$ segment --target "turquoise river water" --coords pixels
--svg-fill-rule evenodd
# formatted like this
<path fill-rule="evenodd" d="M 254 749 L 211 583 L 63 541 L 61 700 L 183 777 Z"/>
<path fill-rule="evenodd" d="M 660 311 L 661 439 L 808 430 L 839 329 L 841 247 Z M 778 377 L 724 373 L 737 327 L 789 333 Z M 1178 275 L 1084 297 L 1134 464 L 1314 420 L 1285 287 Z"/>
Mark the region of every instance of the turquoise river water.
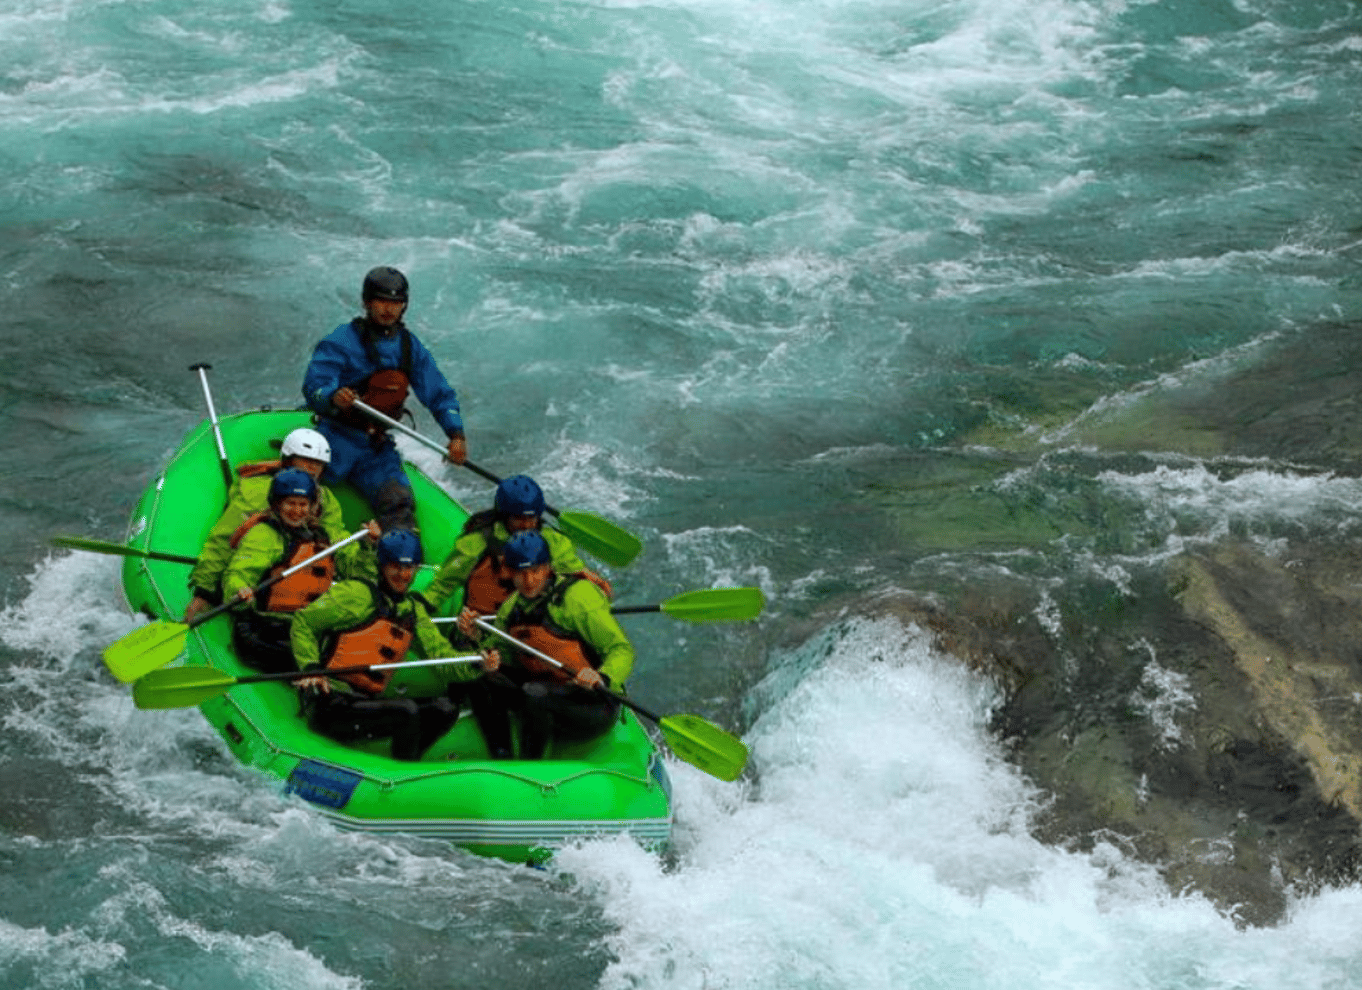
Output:
<path fill-rule="evenodd" d="M 1030 826 L 1045 796 L 1012 765 L 988 726 L 999 690 L 873 604 L 883 594 L 939 594 L 1001 569 L 1032 573 L 1057 615 L 1073 582 L 1120 577 L 1218 535 L 1362 540 L 1354 464 L 1302 454 L 1289 435 L 1251 459 L 1205 442 L 1194 421 L 1143 420 L 1129 410 L 1192 389 L 1207 410 L 1252 398 L 1223 384 L 1292 347 L 1299 378 L 1358 312 L 1362 250 L 1362 7 L 1348 0 L 448 0 L 400 8 L 370 0 L 0 0 L 0 419 L 6 461 L 0 495 L 0 984 L 10 988 L 798 990 L 1201 990 L 1362 987 L 1362 886 L 1298 894 L 1279 925 L 1247 928 L 1106 842 L 1085 853 L 1042 844 Z M 557 503 L 606 514 L 644 536 L 645 554 L 612 575 L 622 602 L 653 602 L 689 588 L 758 583 L 771 601 L 759 622 L 722 628 L 631 618 L 640 657 L 632 694 L 657 709 L 697 711 L 741 733 L 754 751 L 750 775 L 730 786 L 676 763 L 676 841 L 662 856 L 621 841 L 585 842 L 542 872 L 485 860 L 425 841 L 346 835 L 238 767 L 194 709 L 141 713 L 102 668 L 98 651 L 134 625 L 118 603 L 116 559 L 50 548 L 55 532 L 121 539 L 136 497 L 205 408 L 190 363 L 209 362 L 217 410 L 294 405 L 312 343 L 355 311 L 365 269 L 397 264 L 414 285 L 410 319 L 461 394 L 473 460 L 501 473 L 533 473 Z M 488 486 L 410 446 L 407 451 L 468 505 L 482 505 Z"/>

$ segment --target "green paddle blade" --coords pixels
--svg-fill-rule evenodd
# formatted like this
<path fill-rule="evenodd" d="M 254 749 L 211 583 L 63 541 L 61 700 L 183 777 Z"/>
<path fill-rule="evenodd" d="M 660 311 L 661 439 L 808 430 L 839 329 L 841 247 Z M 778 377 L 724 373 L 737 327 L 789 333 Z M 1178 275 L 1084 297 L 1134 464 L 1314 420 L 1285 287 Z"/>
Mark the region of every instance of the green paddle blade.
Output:
<path fill-rule="evenodd" d="M 212 667 L 181 667 L 161 670 L 152 670 L 133 684 L 133 698 L 136 708 L 146 710 L 191 707 L 217 696 L 237 683 L 237 679 Z"/>
<path fill-rule="evenodd" d="M 608 564 L 623 567 L 631 563 L 642 549 L 642 543 L 636 536 L 599 516 L 579 511 L 568 510 L 557 513 L 556 518 L 558 528 L 583 550 Z"/>
<path fill-rule="evenodd" d="M 693 622 L 716 621 L 738 621 L 754 618 L 760 614 L 765 604 L 764 595 L 758 587 L 702 589 L 675 596 L 659 605 L 660 611 L 674 618 Z"/>
<path fill-rule="evenodd" d="M 698 716 L 687 714 L 679 714 L 664 717 L 657 722 L 670 748 L 682 760 L 721 780 L 733 781 L 741 774 L 747 763 L 748 749 L 739 739 Z"/>
<path fill-rule="evenodd" d="M 115 678 L 125 683 L 135 681 L 176 658 L 183 651 L 190 626 L 183 623 L 157 621 L 138 628 L 106 647 L 102 654 L 106 667 Z"/>
<path fill-rule="evenodd" d="M 139 557 L 192 565 L 197 563 L 197 558 L 130 547 L 123 544 L 83 537 L 57 535 L 50 538 L 50 543 L 57 547 L 104 554 Z"/>

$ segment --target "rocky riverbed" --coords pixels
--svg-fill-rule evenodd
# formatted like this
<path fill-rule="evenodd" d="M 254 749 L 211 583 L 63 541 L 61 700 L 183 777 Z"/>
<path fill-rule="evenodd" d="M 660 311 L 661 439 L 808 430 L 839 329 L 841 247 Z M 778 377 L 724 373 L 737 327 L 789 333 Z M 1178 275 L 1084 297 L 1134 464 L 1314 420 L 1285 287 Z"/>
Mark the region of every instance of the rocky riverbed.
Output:
<path fill-rule="evenodd" d="M 1037 620 L 1026 587 L 981 587 L 963 607 L 928 606 L 903 598 L 885 607 L 935 633 L 942 648 L 996 677 L 1007 692 L 993 724 L 1019 765 L 1051 798 L 1038 825 L 1041 838 L 1082 849 L 1104 840 L 1160 867 L 1173 890 L 1195 888 L 1246 924 L 1273 923 L 1287 907 L 1288 890 L 1358 879 L 1361 856 L 1362 676 L 1355 648 L 1362 584 L 1346 551 L 1317 549 L 1272 559 L 1248 547 L 1230 544 L 1170 562 L 1164 584 L 1139 588 L 1140 615 L 1101 616 L 1087 637 L 1081 662 L 1054 646 L 1053 636 Z"/>
<path fill-rule="evenodd" d="M 1271 924 L 1284 916 L 1292 891 L 1362 878 L 1362 563 L 1357 544 L 1335 527 L 1321 536 L 1305 521 L 1271 537 L 1229 530 L 1128 567 L 1118 580 L 1046 581 L 1013 566 L 966 581 L 921 580 L 922 593 L 898 593 L 875 605 L 934 632 L 943 648 L 996 678 L 1006 691 L 993 725 L 1022 769 L 1051 797 L 1037 828 L 1048 841 L 1084 848 L 1104 840 L 1160 867 L 1173 890 L 1200 890 L 1243 924 Z M 1301 342 L 1279 341 L 1270 357 L 1227 372 L 1214 389 L 1168 382 L 1114 413 L 1079 417 L 1052 449 L 1099 451 L 1102 457 L 1256 460 L 1275 474 L 1352 477 L 1362 459 L 1362 422 L 1356 397 L 1362 365 L 1362 329 L 1349 324 Z M 1070 535 L 1118 549 L 1133 537 L 1110 521 L 1115 515 L 1075 487 L 1075 507 L 1036 506 L 1020 496 L 1009 506 L 1007 487 L 981 481 L 978 467 L 957 477 L 907 480 L 885 506 L 907 544 L 951 543 L 951 551 L 1052 548 Z M 987 437 L 1000 460 L 1032 464 L 1039 453 L 1033 437 L 1001 437 L 996 429 Z"/>

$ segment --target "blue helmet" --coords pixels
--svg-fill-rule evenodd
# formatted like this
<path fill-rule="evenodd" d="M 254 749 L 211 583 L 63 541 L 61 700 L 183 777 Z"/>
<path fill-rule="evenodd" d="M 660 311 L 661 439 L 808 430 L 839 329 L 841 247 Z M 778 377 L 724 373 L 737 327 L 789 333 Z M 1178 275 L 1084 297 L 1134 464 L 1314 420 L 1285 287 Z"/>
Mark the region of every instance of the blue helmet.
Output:
<path fill-rule="evenodd" d="M 422 548 L 418 537 L 414 532 L 404 529 L 390 529 L 382 535 L 377 544 L 377 559 L 380 567 L 394 563 L 405 565 L 416 566 L 422 563 Z"/>
<path fill-rule="evenodd" d="M 316 480 L 307 472 L 297 468 L 287 468 L 275 474 L 271 482 L 268 497 L 269 504 L 273 505 L 290 496 L 302 496 L 315 502 L 318 492 Z"/>
<path fill-rule="evenodd" d="M 493 505 L 497 513 L 503 517 L 523 516 L 541 516 L 545 510 L 545 500 L 540 486 L 530 477 L 523 475 L 516 475 L 498 482 Z"/>
<path fill-rule="evenodd" d="M 547 543 L 542 534 L 535 530 L 526 530 L 514 534 L 503 547 L 503 561 L 512 570 L 519 570 L 538 565 L 549 564 L 551 560 L 551 554 Z"/>

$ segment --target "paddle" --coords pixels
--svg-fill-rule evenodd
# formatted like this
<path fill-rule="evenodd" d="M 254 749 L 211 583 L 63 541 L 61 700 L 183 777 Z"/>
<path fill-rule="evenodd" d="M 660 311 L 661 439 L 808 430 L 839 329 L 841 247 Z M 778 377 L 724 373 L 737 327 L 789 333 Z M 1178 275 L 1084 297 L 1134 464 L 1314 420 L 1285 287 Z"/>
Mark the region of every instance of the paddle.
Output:
<path fill-rule="evenodd" d="M 693 622 L 718 621 L 738 621 L 755 618 L 764 606 L 764 597 L 759 588 L 720 588 L 698 590 L 677 595 L 659 604 L 636 606 L 616 606 L 611 609 L 612 614 L 662 613 L 681 620 Z M 432 620 L 437 623 L 457 623 L 457 617 L 439 617 Z"/>
<path fill-rule="evenodd" d="M 581 548 L 609 564 L 623 567 L 631 563 L 641 550 L 643 544 L 635 535 L 596 515 L 578 511 L 561 511 L 547 504 L 544 509 L 556 518 L 559 529 Z M 447 448 L 359 400 L 355 400 L 353 406 L 383 424 L 443 454 L 447 452 Z M 502 479 L 468 460 L 462 466 L 498 485 Z"/>
<path fill-rule="evenodd" d="M 233 482 L 233 474 L 231 466 L 226 450 L 207 379 L 206 370 L 210 369 L 212 365 L 205 363 L 199 363 L 189 366 L 189 370 L 198 372 L 201 385 L 204 395 L 224 477 L 229 491 Z"/>
<path fill-rule="evenodd" d="M 242 603 L 240 599 L 234 598 L 198 615 L 189 623 L 159 620 L 140 627 L 106 647 L 102 655 L 107 668 L 114 677 L 123 682 L 135 681 L 178 656 L 184 647 L 188 632 L 214 617 Z M 281 580 L 303 569 L 367 535 L 366 527 L 275 576 L 267 579 L 252 589 L 257 594 Z"/>
<path fill-rule="evenodd" d="M 318 671 L 298 671 L 258 674 L 238 678 L 212 667 L 189 666 L 151 671 L 133 684 L 133 699 L 136 707 L 145 710 L 190 707 L 222 694 L 233 686 L 254 683 L 297 680 L 318 675 Z M 481 661 L 481 656 L 472 655 L 346 667 L 325 670 L 326 677 L 396 668 L 406 668 Z"/>
<path fill-rule="evenodd" d="M 742 773 L 748 758 L 748 748 L 736 737 L 697 715 L 681 714 L 659 717 L 630 699 L 601 687 L 603 691 L 627 707 L 658 725 L 672 751 L 682 760 L 721 780 L 733 781 Z M 480 618 L 475 620 L 478 626 L 523 650 L 561 669 L 567 669 L 551 656 L 521 642 L 489 622 Z"/>
<path fill-rule="evenodd" d="M 59 535 L 49 539 L 53 546 L 89 552 L 144 558 L 193 565 L 197 563 L 198 558 L 130 547 L 122 544 L 81 537 Z"/>
<path fill-rule="evenodd" d="M 626 614 L 660 612 L 674 618 L 692 622 L 719 621 L 740 621 L 754 618 L 761 613 L 765 603 L 764 595 L 758 587 L 704 589 L 680 594 L 655 605 L 611 607 L 612 614 Z"/>

